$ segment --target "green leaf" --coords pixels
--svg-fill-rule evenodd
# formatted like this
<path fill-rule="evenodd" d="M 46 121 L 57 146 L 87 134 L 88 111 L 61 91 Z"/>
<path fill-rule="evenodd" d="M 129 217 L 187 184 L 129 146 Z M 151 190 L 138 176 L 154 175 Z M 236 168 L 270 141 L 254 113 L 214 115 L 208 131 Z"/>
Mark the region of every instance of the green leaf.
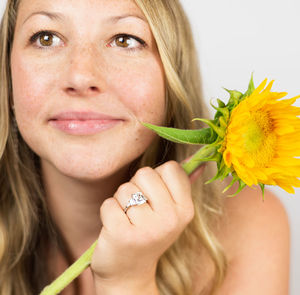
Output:
<path fill-rule="evenodd" d="M 160 136 L 166 139 L 177 143 L 192 144 L 208 144 L 212 143 L 216 140 L 217 136 L 215 132 L 210 128 L 206 128 L 194 130 L 189 130 L 173 128 L 170 127 L 158 126 L 147 123 L 142 123 L 144 126 L 152 130 L 158 134 Z"/>

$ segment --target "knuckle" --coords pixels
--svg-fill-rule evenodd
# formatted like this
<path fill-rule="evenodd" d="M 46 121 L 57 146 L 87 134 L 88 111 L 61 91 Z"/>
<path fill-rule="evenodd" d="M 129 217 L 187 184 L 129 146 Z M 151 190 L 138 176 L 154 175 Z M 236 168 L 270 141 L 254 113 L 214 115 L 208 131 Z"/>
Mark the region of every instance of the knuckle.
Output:
<path fill-rule="evenodd" d="M 128 183 L 124 183 L 120 185 L 117 190 L 116 194 L 122 194 L 128 192 Z"/>
<path fill-rule="evenodd" d="M 171 160 L 167 162 L 167 166 L 168 165 L 172 168 L 179 168 L 180 166 L 178 162 L 174 160 Z"/>
<path fill-rule="evenodd" d="M 167 162 L 162 165 L 161 167 L 163 171 L 172 170 L 178 169 L 178 165 L 179 165 L 175 160 L 171 160 Z"/>
<path fill-rule="evenodd" d="M 115 201 L 114 198 L 110 197 L 112 198 L 109 198 L 105 199 L 100 207 L 100 215 L 102 216 L 104 211 L 106 210 L 110 210 L 109 209 Z"/>
<path fill-rule="evenodd" d="M 162 175 L 171 175 L 169 174 L 175 175 L 179 175 L 181 178 L 181 174 L 185 173 L 183 174 L 187 175 L 186 174 L 183 169 L 180 165 L 179 163 L 174 160 L 169 160 L 171 161 L 166 162 L 160 166 L 155 169 Z"/>
<path fill-rule="evenodd" d="M 148 175 L 153 173 L 153 169 L 151 167 L 147 166 L 145 167 L 143 167 L 139 169 L 136 173 L 134 177 L 135 178 L 137 179 L 142 178 Z"/>
<path fill-rule="evenodd" d="M 101 208 L 104 207 L 110 207 L 115 201 L 113 197 L 109 197 L 111 198 L 106 198 L 103 202 L 101 206 Z"/>
<path fill-rule="evenodd" d="M 179 224 L 179 219 L 177 215 L 177 214 L 173 213 L 175 214 L 170 214 L 169 216 L 165 218 L 163 222 L 163 226 L 164 230 L 162 231 L 166 234 L 169 234 L 173 232 L 178 228 Z"/>

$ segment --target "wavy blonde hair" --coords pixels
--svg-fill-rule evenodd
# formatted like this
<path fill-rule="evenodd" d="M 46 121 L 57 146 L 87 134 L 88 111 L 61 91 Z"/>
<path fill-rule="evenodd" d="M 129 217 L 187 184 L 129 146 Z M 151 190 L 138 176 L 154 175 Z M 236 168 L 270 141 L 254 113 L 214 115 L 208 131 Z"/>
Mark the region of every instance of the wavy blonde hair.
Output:
<path fill-rule="evenodd" d="M 18 8 L 20 0 L 8 0 L 1 23 L 0 35 L 0 144 L 0 295 L 37 294 L 43 287 L 54 279 L 47 271 L 45 259 L 45 246 L 51 242 L 62 250 L 67 260 L 70 257 L 63 239 L 51 218 L 45 202 L 43 184 L 40 171 L 39 157 L 30 149 L 17 130 L 12 105 L 13 97 L 10 64 L 10 58 Z M 196 122 L 190 123 L 193 117 L 205 117 L 206 113 L 202 98 L 197 56 L 190 26 L 186 16 L 178 0 L 135 0 L 147 19 L 152 30 L 164 68 L 166 80 L 166 97 L 167 105 L 166 126 L 189 129 L 203 127 Z M 195 216 L 179 238 L 160 258 L 157 271 L 157 284 L 162 295 L 187 295 L 194 294 L 194 280 L 195 261 L 203 251 L 207 252 L 215 267 L 213 282 L 210 293 L 214 294 L 226 275 L 227 261 L 223 249 L 213 231 L 223 212 L 223 198 L 214 185 L 204 185 L 202 180 L 208 176 L 203 176 L 192 185 Z M 195 146 L 174 144 L 157 137 L 154 142 L 132 167 L 132 174 L 141 167 L 146 166 L 154 167 L 168 160 L 180 161 L 197 150 Z"/>

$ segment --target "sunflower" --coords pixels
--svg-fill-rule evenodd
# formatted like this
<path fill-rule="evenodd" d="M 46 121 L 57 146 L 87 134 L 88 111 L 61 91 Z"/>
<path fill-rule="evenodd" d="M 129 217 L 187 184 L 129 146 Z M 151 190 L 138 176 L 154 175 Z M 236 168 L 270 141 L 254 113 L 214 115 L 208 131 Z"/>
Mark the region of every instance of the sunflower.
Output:
<path fill-rule="evenodd" d="M 220 151 L 224 150 L 223 157 L 226 166 L 233 169 L 241 180 L 249 186 L 260 184 L 277 185 L 290 193 L 294 193 L 293 187 L 300 187 L 300 182 L 298 178 L 300 174 L 300 159 L 295 157 L 300 157 L 300 118 L 299 120 L 300 110 L 298 107 L 292 106 L 300 96 L 285 100 L 279 100 L 288 94 L 284 92 L 270 92 L 274 81 L 271 81 L 266 88 L 267 80 L 266 78 L 252 93 L 238 104 L 232 111 L 224 140 Z"/>
<path fill-rule="evenodd" d="M 205 144 L 183 167 L 189 175 L 194 170 L 204 161 L 216 161 L 218 172 L 208 183 L 218 179 L 222 181 L 230 174 L 232 178 L 230 185 L 226 187 L 224 191 L 228 190 L 237 180 L 240 186 L 234 196 L 246 186 L 259 185 L 264 193 L 264 185 L 277 185 L 290 193 L 294 193 L 293 187 L 300 187 L 300 158 L 300 131 L 300 108 L 293 105 L 300 96 L 289 99 L 279 100 L 288 94 L 284 92 L 270 92 L 274 81 L 267 84 L 267 78 L 255 89 L 252 76 L 248 88 L 244 94 L 238 91 L 224 89 L 230 93 L 230 98 L 227 104 L 218 99 L 218 106 L 211 105 L 217 110 L 213 120 L 198 118 L 192 119 L 202 121 L 211 127 L 195 130 L 183 130 L 153 125 L 144 123 L 144 125 L 166 139 L 179 143 L 198 144 Z"/>

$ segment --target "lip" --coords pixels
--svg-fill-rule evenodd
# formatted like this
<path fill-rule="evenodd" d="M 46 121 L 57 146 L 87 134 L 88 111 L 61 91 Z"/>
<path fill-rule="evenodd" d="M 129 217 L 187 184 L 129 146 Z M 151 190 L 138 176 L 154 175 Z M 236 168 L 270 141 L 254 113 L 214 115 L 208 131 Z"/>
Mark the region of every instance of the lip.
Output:
<path fill-rule="evenodd" d="M 66 111 L 57 114 L 53 116 L 50 120 L 122 120 L 121 118 L 117 118 L 109 115 L 95 112 L 89 111 Z"/>
<path fill-rule="evenodd" d="M 123 121 L 125 121 L 121 118 L 117 118 L 109 115 L 93 112 L 80 111 L 78 112 L 68 111 L 66 112 L 62 112 L 58 114 L 53 116 L 49 121 L 49 125 L 65 133 L 75 135 L 86 135 L 95 134 L 111 128 Z"/>

